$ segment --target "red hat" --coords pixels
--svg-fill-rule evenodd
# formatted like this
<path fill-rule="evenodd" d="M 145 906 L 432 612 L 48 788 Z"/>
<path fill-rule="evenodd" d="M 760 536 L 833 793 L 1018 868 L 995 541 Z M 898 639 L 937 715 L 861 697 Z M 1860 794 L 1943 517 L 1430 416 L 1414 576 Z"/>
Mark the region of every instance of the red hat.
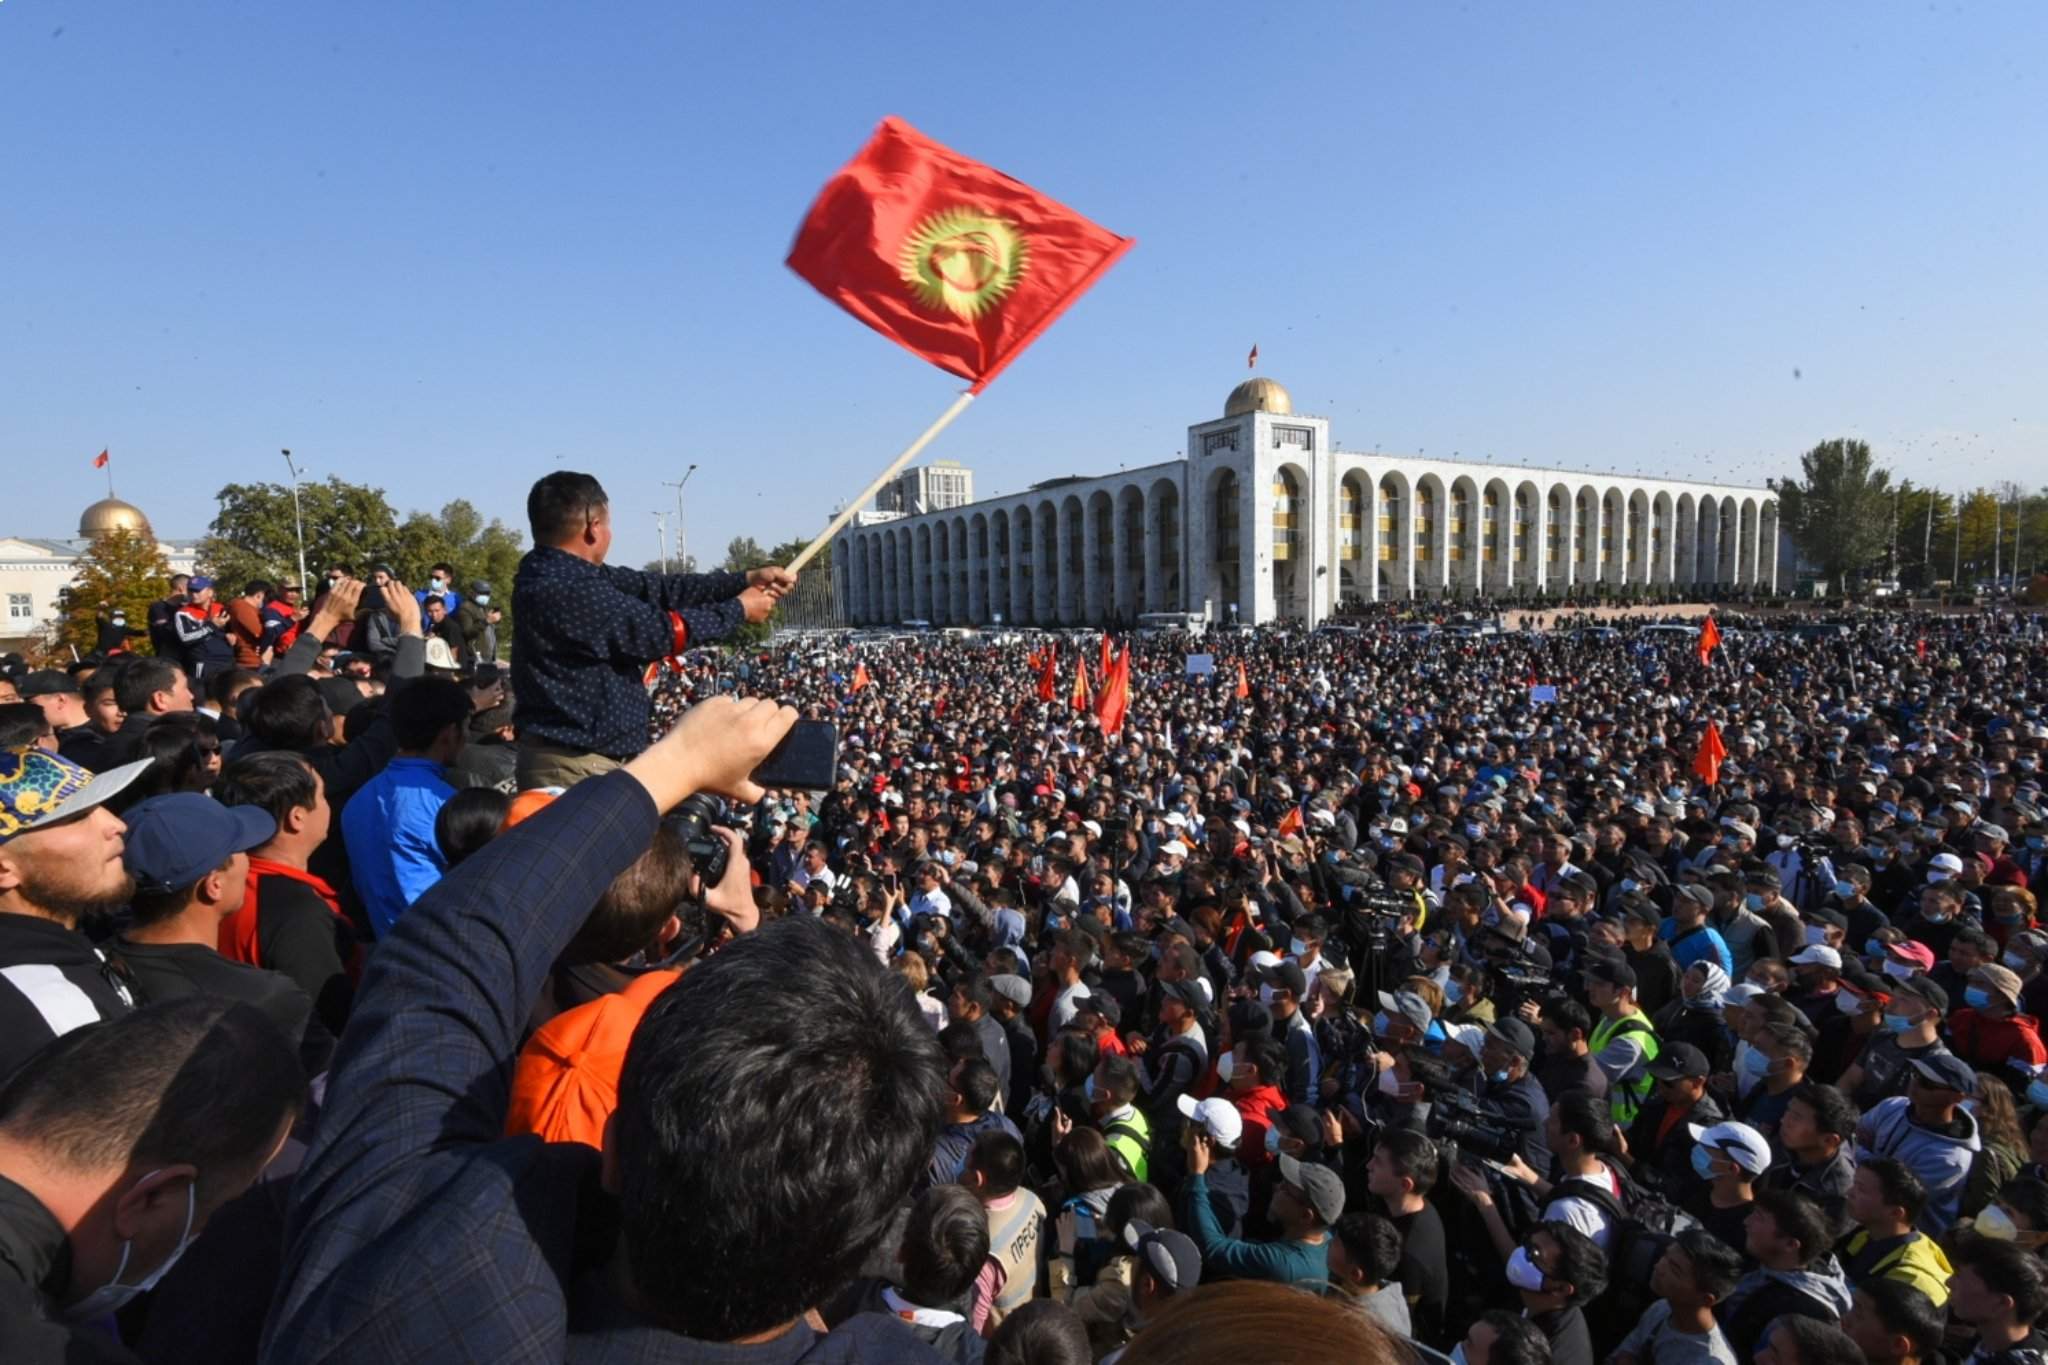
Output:
<path fill-rule="evenodd" d="M 1886 953 L 1893 960 L 1913 967 L 1922 972 L 1930 972 L 1935 964 L 1935 956 L 1931 948 L 1915 940 L 1886 944 Z"/>

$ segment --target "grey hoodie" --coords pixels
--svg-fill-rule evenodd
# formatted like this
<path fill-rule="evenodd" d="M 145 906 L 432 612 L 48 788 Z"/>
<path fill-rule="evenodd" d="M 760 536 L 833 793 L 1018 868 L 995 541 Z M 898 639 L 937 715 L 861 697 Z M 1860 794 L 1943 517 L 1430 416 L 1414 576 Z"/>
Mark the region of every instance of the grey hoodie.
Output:
<path fill-rule="evenodd" d="M 1882 1101 L 1863 1118 L 1856 1137 L 1859 1161 L 1881 1156 L 1899 1160 L 1915 1173 L 1926 1187 L 1929 1199 L 1917 1224 L 1921 1230 L 1936 1238 L 1946 1233 L 1958 1219 L 1959 1205 L 1973 1164 L 1982 1147 L 1979 1126 L 1968 1110 L 1957 1109 L 1965 1131 L 1961 1138 L 1935 1132 L 1913 1121 L 1908 1097 L 1896 1096 Z"/>

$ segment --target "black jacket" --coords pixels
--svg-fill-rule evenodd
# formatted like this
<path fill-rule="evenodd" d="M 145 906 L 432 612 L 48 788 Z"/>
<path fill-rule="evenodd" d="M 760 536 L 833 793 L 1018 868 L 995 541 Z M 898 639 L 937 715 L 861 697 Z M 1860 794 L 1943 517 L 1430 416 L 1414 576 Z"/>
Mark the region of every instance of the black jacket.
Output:
<path fill-rule="evenodd" d="M 52 1316 L 51 1303 L 62 1292 L 69 1274 L 70 1246 L 62 1226 L 32 1194 L 0 1176 L 0 1360 L 16 1365 L 138 1365 L 140 1360 L 94 1326 L 75 1331 Z"/>
<path fill-rule="evenodd" d="M 0 914 L 0 973 L 0 1032 L 0 1079 L 9 1076 L 51 1040 L 72 1029 L 121 1014 L 135 1005 L 134 996 L 97 948 L 83 934 L 50 920 L 23 914 Z M 12 972 L 11 968 L 48 968 L 44 971 Z"/>

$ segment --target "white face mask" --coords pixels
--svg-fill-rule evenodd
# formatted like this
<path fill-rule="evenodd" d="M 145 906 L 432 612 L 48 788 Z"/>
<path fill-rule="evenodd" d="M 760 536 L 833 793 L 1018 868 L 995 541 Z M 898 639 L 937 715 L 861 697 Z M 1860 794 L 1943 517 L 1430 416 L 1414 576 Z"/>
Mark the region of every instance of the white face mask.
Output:
<path fill-rule="evenodd" d="M 1217 1074 L 1219 1081 L 1226 1085 L 1230 1082 L 1234 1068 L 1234 1053 L 1227 1052 L 1220 1055 L 1217 1062 Z"/>
<path fill-rule="evenodd" d="M 1259 988 L 1259 1002 L 1270 1011 L 1273 1005 L 1275 993 L 1274 988 L 1269 984 L 1262 984 Z"/>
<path fill-rule="evenodd" d="M 1533 1292 L 1542 1292 L 1545 1280 L 1543 1271 L 1530 1258 L 1526 1248 L 1518 1246 L 1505 1267 L 1506 1279 L 1516 1288 Z"/>
<path fill-rule="evenodd" d="M 192 1239 L 192 1227 L 196 1214 L 196 1183 L 187 1183 L 188 1209 L 184 1227 L 176 1247 L 157 1268 L 133 1284 L 123 1285 L 120 1278 L 127 1268 L 132 1252 L 132 1241 L 124 1241 L 119 1262 L 113 1277 L 109 1282 L 63 1310 L 62 1316 L 70 1322 L 87 1322 L 111 1315 L 141 1294 L 155 1287 L 188 1249 Z"/>

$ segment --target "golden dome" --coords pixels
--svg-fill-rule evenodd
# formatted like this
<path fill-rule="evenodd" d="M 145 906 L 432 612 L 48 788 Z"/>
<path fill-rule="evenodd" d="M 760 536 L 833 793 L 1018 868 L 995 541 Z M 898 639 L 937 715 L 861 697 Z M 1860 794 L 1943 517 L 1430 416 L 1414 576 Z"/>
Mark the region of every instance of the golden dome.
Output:
<path fill-rule="evenodd" d="M 146 516 L 140 509 L 118 498 L 110 497 L 94 503 L 83 511 L 78 532 L 81 538 L 92 539 L 105 532 L 117 529 L 125 529 L 145 535 L 154 536 Z"/>
<path fill-rule="evenodd" d="M 1293 411 L 1291 398 L 1287 390 L 1277 382 L 1266 378 L 1252 378 L 1233 389 L 1226 401 L 1224 417 L 1234 417 L 1257 411 L 1262 411 L 1278 415 L 1291 415 Z"/>

